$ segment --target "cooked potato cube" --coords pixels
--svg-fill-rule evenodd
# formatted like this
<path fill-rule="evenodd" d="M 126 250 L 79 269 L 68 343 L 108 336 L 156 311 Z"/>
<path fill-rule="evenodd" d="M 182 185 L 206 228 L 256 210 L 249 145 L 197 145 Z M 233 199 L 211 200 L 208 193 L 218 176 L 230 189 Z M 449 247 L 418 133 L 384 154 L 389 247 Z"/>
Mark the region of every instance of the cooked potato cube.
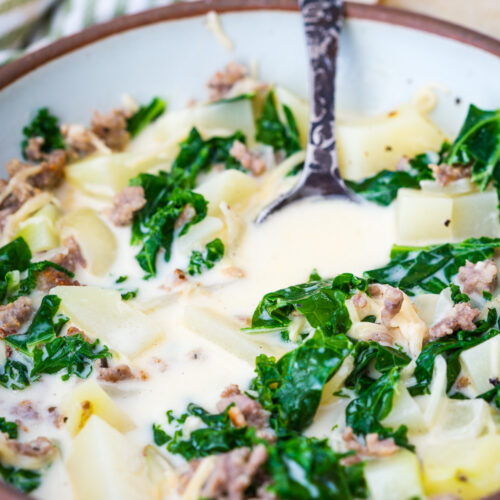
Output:
<path fill-rule="evenodd" d="M 223 229 L 224 225 L 220 219 L 216 217 L 207 216 L 200 222 L 190 228 L 188 232 L 176 240 L 175 245 L 178 250 L 182 253 L 189 256 L 193 249 L 201 250 L 209 242 L 216 238 L 218 234 Z"/>
<path fill-rule="evenodd" d="M 125 433 L 133 429 L 135 425 L 125 412 L 121 410 L 106 392 L 101 387 L 96 380 L 90 379 L 77 385 L 75 389 L 68 393 L 65 397 L 62 404 L 62 409 L 63 413 L 67 418 L 65 427 L 72 436 L 78 434 L 92 415 L 98 416 L 119 431 Z"/>
<path fill-rule="evenodd" d="M 30 217 L 19 224 L 19 231 L 16 235 L 24 238 L 33 253 L 45 251 L 60 246 L 59 234 L 56 228 L 56 222 L 60 214 L 59 210 L 52 204 L 49 203 L 36 212 Z"/>
<path fill-rule="evenodd" d="M 469 237 L 477 237 L 486 236 L 495 237 L 500 234 L 500 226 L 497 219 L 497 208 L 498 200 L 496 191 L 489 191 L 478 193 L 471 193 L 452 196 L 435 192 L 424 191 L 409 189 L 399 189 L 397 200 L 397 242 L 401 244 L 418 245 L 451 241 L 460 241 Z"/>
<path fill-rule="evenodd" d="M 367 462 L 364 471 L 366 480 L 370 494 L 371 500 L 407 500 L 410 498 L 420 498 L 424 497 L 421 479 L 420 467 L 418 459 L 416 455 L 405 449 L 402 449 L 395 454 L 391 456 L 373 460 Z"/>
<path fill-rule="evenodd" d="M 233 209 L 237 210 L 241 207 L 244 207 L 248 200 L 256 191 L 258 186 L 255 180 L 248 175 L 234 169 L 230 169 L 218 174 L 199 186 L 196 191 L 203 195 L 209 202 L 208 211 L 208 215 L 221 216 L 220 203 L 225 202 Z"/>
<path fill-rule="evenodd" d="M 356 180 L 371 176 L 384 169 L 394 170 L 402 156 L 412 157 L 420 153 L 439 150 L 442 143 L 446 138 L 438 127 L 430 121 L 412 105 L 406 105 L 386 115 L 355 121 L 351 120 L 339 119 L 337 127 L 337 133 L 341 174 L 344 178 Z"/>
<path fill-rule="evenodd" d="M 66 179 L 78 188 L 84 190 L 90 194 L 105 197 L 111 197 L 128 185 L 128 181 L 140 173 L 148 171 L 153 167 L 163 162 L 155 156 L 132 153 L 114 153 L 109 155 L 95 156 L 81 160 L 68 166 L 65 171 Z"/>
<path fill-rule="evenodd" d="M 52 289 L 51 293 L 56 295 L 62 299 L 60 311 L 68 316 L 71 322 L 84 331 L 86 335 L 93 339 L 98 338 L 112 349 L 129 358 L 135 358 L 157 341 L 163 334 L 160 328 L 150 318 L 130 304 L 122 300 L 119 291 L 91 286 L 80 287 L 68 286 L 60 286 Z"/>
<path fill-rule="evenodd" d="M 90 272 L 99 276 L 107 273 L 116 258 L 117 244 L 115 236 L 103 220 L 98 215 L 95 211 L 89 208 L 82 208 L 68 214 L 61 218 L 59 222 L 62 238 L 73 234 L 80 246 Z"/>
<path fill-rule="evenodd" d="M 459 360 L 466 374 L 470 380 L 474 389 L 480 394 L 489 390 L 493 387 L 489 381 L 500 376 L 500 336 L 496 336 L 470 349 L 463 351 L 460 355 Z"/>
<path fill-rule="evenodd" d="M 410 432 L 418 432 L 423 431 L 427 428 L 421 408 L 417 403 L 410 395 L 403 383 L 399 383 L 396 394 L 394 397 L 392 410 L 382 423 L 383 425 L 395 429 L 402 425 L 406 425 Z"/>
<path fill-rule="evenodd" d="M 139 500 L 154 499 L 153 488 L 148 480 L 144 459 L 141 453 L 130 440 L 94 414 L 73 441 L 71 451 L 66 466 L 76 500 Z"/>
<path fill-rule="evenodd" d="M 454 494 L 465 500 L 481 498 L 500 490 L 500 434 L 491 434 L 477 438 L 461 440 L 452 440 L 443 445 L 442 443 L 428 446 L 423 450 L 422 463 L 425 491 L 428 496 L 443 494 Z"/>
<path fill-rule="evenodd" d="M 424 244 L 428 242 L 445 242 L 452 240 L 452 232 L 451 223 L 453 208 L 453 199 L 449 197 L 412 189 L 400 189 L 398 192 L 396 213 L 397 243 L 401 244 L 416 245 Z"/>
<path fill-rule="evenodd" d="M 190 305 L 185 308 L 184 317 L 184 323 L 187 328 L 235 356 L 253 365 L 257 356 L 263 353 L 280 357 L 287 351 L 278 343 L 266 338 L 264 334 L 259 334 L 253 335 L 242 333 L 237 323 L 229 318 L 213 310 L 207 308 L 194 305 Z"/>

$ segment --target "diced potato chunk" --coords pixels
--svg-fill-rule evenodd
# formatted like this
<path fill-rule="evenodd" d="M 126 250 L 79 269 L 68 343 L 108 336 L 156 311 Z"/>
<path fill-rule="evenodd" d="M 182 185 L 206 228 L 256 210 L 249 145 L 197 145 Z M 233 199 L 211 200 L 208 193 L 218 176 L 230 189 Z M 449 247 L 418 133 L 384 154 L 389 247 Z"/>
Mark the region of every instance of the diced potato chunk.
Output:
<path fill-rule="evenodd" d="M 387 417 L 382 422 L 383 425 L 395 429 L 402 425 L 406 425 L 410 432 L 419 432 L 427 429 L 422 411 L 417 403 L 410 395 L 403 383 L 399 383 L 396 394 L 393 400 L 393 406 L 391 411 Z"/>
<path fill-rule="evenodd" d="M 73 436 L 77 435 L 92 415 L 98 416 L 119 431 L 125 433 L 133 429 L 135 425 L 125 412 L 119 408 L 111 398 L 94 379 L 90 379 L 76 386 L 76 388 L 66 395 L 62 404 L 62 409 L 63 413 L 67 418 L 65 426 L 70 434 Z"/>
<path fill-rule="evenodd" d="M 188 232 L 176 240 L 175 244 L 181 253 L 188 255 L 190 255 L 192 250 L 195 249 L 201 250 L 209 242 L 216 238 L 219 232 L 223 229 L 224 225 L 220 219 L 216 217 L 207 216 L 200 222 L 191 227 Z"/>
<path fill-rule="evenodd" d="M 131 153 L 114 153 L 109 155 L 95 156 L 81 160 L 68 166 L 65 171 L 66 179 L 77 187 L 93 195 L 105 197 L 111 197 L 116 193 L 120 191 L 127 185 L 129 180 L 140 173 L 146 172 L 163 161 L 155 156 Z"/>
<path fill-rule="evenodd" d="M 480 193 L 472 193 L 454 196 L 410 189 L 399 189 L 397 203 L 397 242 L 401 244 L 418 245 L 462 240 L 469 237 L 489 236 L 494 237 L 500 235 L 500 228 L 497 218 L 497 209 L 498 199 L 495 191 L 488 191 Z"/>
<path fill-rule="evenodd" d="M 446 138 L 439 128 L 434 124 L 413 105 L 406 105 L 386 115 L 357 121 L 340 119 L 337 126 L 337 132 L 341 173 L 344 178 L 356 180 L 371 176 L 384 169 L 395 169 L 399 160 L 405 155 L 411 157 L 430 150 L 437 151 Z"/>
<path fill-rule="evenodd" d="M 75 325 L 84 331 L 86 335 L 93 339 L 97 338 L 114 350 L 129 358 L 135 358 L 159 339 L 163 334 L 160 328 L 150 318 L 130 304 L 122 300 L 119 292 L 115 290 L 98 288 L 93 286 L 78 287 L 70 286 L 60 286 L 52 289 L 51 293 L 56 295 L 62 299 L 60 311 L 68 316 Z"/>
<path fill-rule="evenodd" d="M 224 201 L 233 209 L 237 210 L 245 205 L 258 188 L 256 181 L 248 175 L 233 169 L 229 169 L 213 177 L 198 187 L 196 191 L 203 195 L 209 202 L 208 211 L 208 215 L 221 216 L 220 203 Z"/>
<path fill-rule="evenodd" d="M 87 263 L 89 271 L 97 276 L 106 274 L 116 258 L 117 246 L 116 238 L 110 229 L 94 210 L 87 208 L 82 208 L 70 213 L 66 215 L 59 221 L 59 225 L 61 232 L 63 238 L 70 235 L 74 235 L 81 248 L 84 257 Z"/>
<path fill-rule="evenodd" d="M 481 498 L 496 491 L 500 490 L 500 435 L 491 434 L 477 438 L 447 442 L 445 446 L 443 444 L 429 445 L 423 450 L 422 461 L 425 491 L 428 496 L 443 494 L 447 493 L 456 495 L 464 500 Z"/>
<path fill-rule="evenodd" d="M 237 357 L 253 365 L 257 356 L 263 353 L 280 357 L 287 351 L 279 343 L 265 338 L 264 334 L 250 335 L 241 332 L 239 326 L 236 322 L 212 309 L 194 305 L 190 305 L 185 308 L 184 317 L 184 323 L 189 329 Z"/>
<path fill-rule="evenodd" d="M 405 449 L 402 449 L 394 455 L 387 457 L 366 462 L 364 473 L 370 493 L 371 500 L 407 500 L 410 498 L 421 498 L 424 496 L 422 487 L 419 461 L 416 455 Z"/>
<path fill-rule="evenodd" d="M 59 246 L 59 235 L 56 226 L 56 221 L 60 215 L 59 211 L 53 204 L 49 203 L 36 212 L 35 214 L 19 224 L 19 231 L 17 235 L 24 238 L 33 253 L 45 251 Z"/>
<path fill-rule="evenodd" d="M 153 489 L 147 477 L 145 463 L 140 450 L 136 449 L 130 440 L 94 414 L 73 442 L 71 451 L 66 466 L 76 500 L 140 500 L 153 499 Z"/>
<path fill-rule="evenodd" d="M 473 388 L 480 394 L 493 388 L 489 380 L 500 377 L 500 336 L 496 336 L 470 349 L 463 351 L 460 355 L 459 359 L 466 374 L 472 383 Z"/>

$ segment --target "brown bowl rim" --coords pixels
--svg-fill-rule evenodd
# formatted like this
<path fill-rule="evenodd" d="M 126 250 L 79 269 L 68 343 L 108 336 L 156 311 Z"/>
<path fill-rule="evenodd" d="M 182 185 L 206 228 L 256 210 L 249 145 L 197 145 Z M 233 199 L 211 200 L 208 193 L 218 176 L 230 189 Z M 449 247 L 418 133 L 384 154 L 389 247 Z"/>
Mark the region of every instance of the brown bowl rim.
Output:
<path fill-rule="evenodd" d="M 49 62 L 76 50 L 111 36 L 140 27 L 167 21 L 172 21 L 204 15 L 211 11 L 219 13 L 256 11 L 260 10 L 283 11 L 298 11 L 297 0 L 208 0 L 183 3 L 177 3 L 152 9 L 135 14 L 123 16 L 101 24 L 93 26 L 75 34 L 60 39 L 44 47 L 30 53 L 0 68 L 0 91 L 26 75 Z M 405 27 L 451 39 L 481 49 L 500 58 L 500 40 L 452 23 L 425 15 L 386 6 L 347 2 L 345 6 L 346 16 L 350 18 L 370 20 Z M 0 500 L 28 500 L 32 498 L 21 493 L 0 481 Z M 487 498 L 487 500 L 500 500 L 500 493 Z"/>

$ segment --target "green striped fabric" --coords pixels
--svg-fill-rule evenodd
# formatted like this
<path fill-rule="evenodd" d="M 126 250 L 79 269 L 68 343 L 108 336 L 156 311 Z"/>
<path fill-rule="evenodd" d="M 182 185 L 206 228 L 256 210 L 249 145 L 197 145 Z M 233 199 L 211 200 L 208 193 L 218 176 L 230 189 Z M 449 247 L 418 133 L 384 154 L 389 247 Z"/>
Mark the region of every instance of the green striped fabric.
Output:
<path fill-rule="evenodd" d="M 138 12 L 150 8 L 168 4 L 176 0 L 0 0 L 0 64 L 4 64 L 30 50 L 38 48 L 64 36 L 70 35 L 96 23 L 100 23 L 121 15 Z"/>

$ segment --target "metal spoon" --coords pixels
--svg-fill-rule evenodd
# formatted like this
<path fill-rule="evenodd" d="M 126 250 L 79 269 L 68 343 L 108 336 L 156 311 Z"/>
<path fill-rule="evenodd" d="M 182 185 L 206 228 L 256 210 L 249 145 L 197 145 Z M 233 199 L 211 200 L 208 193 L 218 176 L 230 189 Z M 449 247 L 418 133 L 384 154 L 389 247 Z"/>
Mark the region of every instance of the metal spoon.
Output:
<path fill-rule="evenodd" d="M 334 110 L 335 94 L 335 80 L 338 43 L 343 17 L 343 0 L 299 0 L 300 6 L 305 28 L 306 40 L 308 45 L 310 64 L 312 71 L 312 87 L 313 91 L 310 120 L 310 126 L 305 165 L 300 177 L 294 187 L 262 210 L 255 221 L 259 224 L 271 214 L 294 201 L 311 196 L 341 195 L 353 199 L 340 176 L 335 133 L 335 114 Z"/>

